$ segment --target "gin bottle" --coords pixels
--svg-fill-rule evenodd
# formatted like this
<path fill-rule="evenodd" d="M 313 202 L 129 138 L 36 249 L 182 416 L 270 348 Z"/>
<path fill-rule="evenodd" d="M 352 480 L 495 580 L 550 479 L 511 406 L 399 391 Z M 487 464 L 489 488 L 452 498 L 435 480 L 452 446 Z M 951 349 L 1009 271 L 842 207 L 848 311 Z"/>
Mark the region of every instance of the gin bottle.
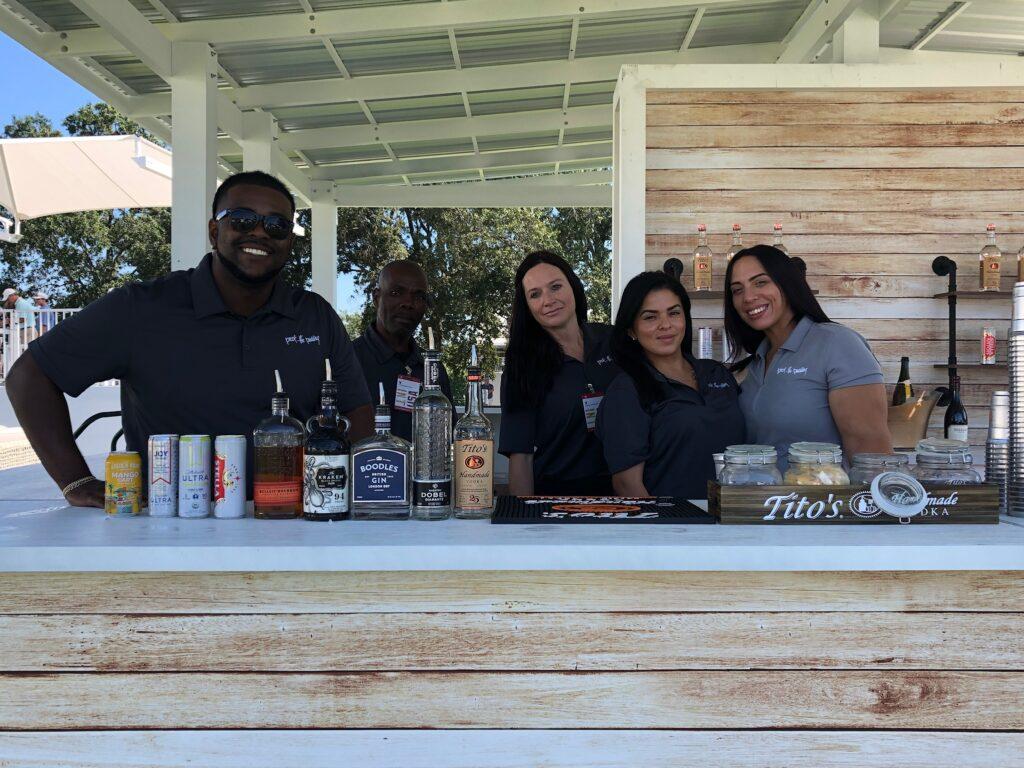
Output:
<path fill-rule="evenodd" d="M 452 510 L 452 405 L 439 388 L 440 353 L 433 346 L 433 335 L 431 330 L 429 349 L 424 354 L 424 385 L 414 404 L 413 417 L 414 460 L 412 518 L 419 520 L 440 520 L 450 518 Z"/>
<path fill-rule="evenodd" d="M 350 454 L 351 448 L 347 435 L 349 421 L 338 412 L 337 403 L 338 387 L 331 374 L 330 360 L 326 359 L 326 379 L 321 386 L 321 409 L 318 415 L 310 418 L 306 424 L 307 435 L 304 450 L 304 471 L 303 514 L 307 520 L 330 521 L 347 519 L 349 513 L 351 480 L 350 475 Z"/>
<path fill-rule="evenodd" d="M 472 348 L 470 365 L 467 372 L 468 392 L 466 413 L 456 423 L 454 435 L 455 447 L 455 517 L 465 519 L 485 519 L 490 517 L 493 509 L 493 468 L 494 436 L 493 427 L 481 409 L 481 371 L 478 365 L 477 350 L 475 344 Z"/>
<path fill-rule="evenodd" d="M 300 517 L 303 511 L 302 490 L 302 461 L 304 437 L 304 429 L 301 422 L 289 415 L 289 397 L 283 390 L 279 373 L 275 371 L 277 390 L 272 399 L 272 415 L 261 422 L 254 432 L 254 513 L 256 518 L 267 519 L 284 519 Z"/>
<path fill-rule="evenodd" d="M 385 399 L 383 384 L 379 383 L 379 404 L 375 411 L 375 434 L 356 443 L 352 450 L 353 483 L 352 520 L 403 520 L 409 518 L 410 500 L 410 486 L 409 479 L 412 461 L 412 445 L 402 438 L 391 434 L 391 413 Z"/>

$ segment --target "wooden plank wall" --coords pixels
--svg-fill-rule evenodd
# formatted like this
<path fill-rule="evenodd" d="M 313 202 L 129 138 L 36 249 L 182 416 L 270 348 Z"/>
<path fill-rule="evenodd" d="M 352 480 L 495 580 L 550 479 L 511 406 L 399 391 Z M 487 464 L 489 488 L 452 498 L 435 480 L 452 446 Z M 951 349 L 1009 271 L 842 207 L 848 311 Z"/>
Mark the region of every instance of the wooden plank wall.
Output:
<path fill-rule="evenodd" d="M 302 766 L 533 768 L 624 768 L 640 765 L 759 767 L 777 766 L 955 768 L 1024 767 L 1024 649 L 1018 641 L 1024 631 L 1024 582 L 1016 572 L 919 573 L 411 572 L 406 573 L 4 574 L 5 598 L 0 610 L 0 766 L 161 766 Z"/>
<path fill-rule="evenodd" d="M 697 224 L 706 223 L 715 254 L 716 288 L 721 288 L 733 223 L 742 225 L 745 245 L 771 241 L 772 224 L 781 221 L 788 252 L 806 259 L 809 279 L 828 315 L 865 335 L 882 364 L 889 390 L 897 377 L 900 355 L 910 355 L 914 386 L 945 384 L 947 372 L 933 367 L 948 358 L 947 302 L 932 295 L 945 290 L 946 280 L 931 273 L 931 261 L 940 253 L 958 261 L 960 290 L 978 289 L 978 252 L 985 242 L 985 225 L 995 223 L 1004 257 L 1003 288 L 1012 289 L 1016 253 L 1024 241 L 1024 90 L 784 90 L 730 91 L 661 90 L 647 91 L 647 268 L 658 270 L 669 256 L 681 257 L 689 272 Z M 1005 362 L 1005 334 L 1012 305 L 1007 297 L 960 300 L 957 350 L 962 362 L 978 362 L 981 326 L 991 323 L 1000 333 L 999 360 Z M 973 444 L 984 444 L 990 392 L 1006 386 L 1006 370 L 961 370 Z M 703 325 L 720 326 L 721 299 L 694 301 L 694 316 Z M 941 434 L 942 413 L 937 410 L 931 421 L 933 434 Z"/>

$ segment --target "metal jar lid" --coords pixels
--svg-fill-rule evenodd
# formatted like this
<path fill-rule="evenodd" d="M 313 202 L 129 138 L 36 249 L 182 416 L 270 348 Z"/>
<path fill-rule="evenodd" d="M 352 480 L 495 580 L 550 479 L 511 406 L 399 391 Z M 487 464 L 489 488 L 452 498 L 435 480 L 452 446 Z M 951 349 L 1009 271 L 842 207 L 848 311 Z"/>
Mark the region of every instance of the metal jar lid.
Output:
<path fill-rule="evenodd" d="M 873 479 L 870 487 L 873 501 L 885 514 L 902 519 L 914 517 L 921 513 L 928 504 L 928 493 L 917 479 L 906 473 L 893 471 L 880 473 Z"/>
<path fill-rule="evenodd" d="M 905 454 L 865 453 L 854 454 L 851 464 L 855 467 L 888 468 L 897 469 L 901 467 L 909 466 L 909 456 Z"/>
<path fill-rule="evenodd" d="M 724 457 L 726 464 L 775 464 L 777 460 L 777 451 L 774 446 L 757 444 L 743 444 L 727 446 Z"/>
<path fill-rule="evenodd" d="M 956 465 L 971 465 L 973 461 L 968 443 L 964 441 L 937 438 L 920 440 L 916 447 L 918 463 Z"/>
<path fill-rule="evenodd" d="M 789 461 L 799 463 L 838 464 L 842 462 L 842 450 L 839 445 L 822 442 L 795 442 L 790 445 L 788 453 Z"/>

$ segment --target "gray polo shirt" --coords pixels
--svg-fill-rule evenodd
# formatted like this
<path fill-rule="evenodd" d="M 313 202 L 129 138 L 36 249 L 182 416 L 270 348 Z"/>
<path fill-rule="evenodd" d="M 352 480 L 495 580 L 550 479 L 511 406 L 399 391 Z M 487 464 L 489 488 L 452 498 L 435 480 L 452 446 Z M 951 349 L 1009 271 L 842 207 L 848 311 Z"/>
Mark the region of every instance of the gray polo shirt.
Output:
<path fill-rule="evenodd" d="M 324 377 L 324 358 L 329 356 L 339 388 L 339 408 L 344 413 L 371 402 L 351 341 L 336 311 L 317 294 L 288 286 L 279 279 L 267 304 L 249 318 L 230 313 L 214 284 L 209 253 L 198 267 L 116 289 L 59 324 L 29 345 L 29 352 L 49 378 L 65 393 L 76 397 L 93 383 L 114 378 L 121 380 L 122 419 L 128 449 L 145 454 L 150 434 L 243 434 L 249 438 L 249 486 L 252 481 L 252 431 L 270 412 L 270 402 L 275 389 L 273 370 L 278 368 L 291 401 L 291 414 L 304 422 L 318 410 L 320 384 Z"/>
<path fill-rule="evenodd" d="M 769 345 L 766 338 L 755 353 L 742 384 L 739 402 L 746 421 L 748 442 L 775 445 L 778 451 L 780 469 L 788 467 L 787 454 L 791 442 L 806 441 L 841 443 L 841 437 L 830 410 L 828 395 L 831 390 L 860 385 L 883 383 L 883 374 L 866 340 L 854 331 L 836 323 L 817 323 L 805 315 L 776 353 L 766 371 L 765 360 Z"/>

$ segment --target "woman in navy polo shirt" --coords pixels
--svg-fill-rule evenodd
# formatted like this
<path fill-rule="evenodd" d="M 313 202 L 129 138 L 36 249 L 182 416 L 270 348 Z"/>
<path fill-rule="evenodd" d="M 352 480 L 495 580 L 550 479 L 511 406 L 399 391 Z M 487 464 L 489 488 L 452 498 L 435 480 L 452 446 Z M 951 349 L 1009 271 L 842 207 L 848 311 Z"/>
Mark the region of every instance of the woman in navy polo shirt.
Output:
<path fill-rule="evenodd" d="M 587 301 L 582 283 L 565 260 L 552 253 L 540 251 L 529 254 L 517 269 L 508 344 L 502 378 L 502 416 L 498 444 L 499 452 L 509 457 L 509 491 L 515 495 L 603 495 L 611 493 L 611 482 L 601 449 L 592 429 L 604 390 L 617 373 L 608 348 L 611 326 L 587 322 Z"/>
<path fill-rule="evenodd" d="M 697 359 L 692 356 L 692 328 L 689 297 L 678 281 L 661 272 L 645 272 L 631 279 L 623 292 L 613 330 L 612 347 L 614 358 L 623 371 L 610 386 L 598 413 L 597 434 L 601 441 L 617 494 L 635 496 L 658 495 L 692 498 L 706 498 L 708 480 L 715 479 L 714 453 L 723 451 L 727 445 L 745 443 L 745 427 L 739 406 L 737 382 L 724 366 L 712 360 Z"/>
<path fill-rule="evenodd" d="M 891 437 L 887 425 L 887 402 L 881 369 L 865 340 L 856 332 L 830 320 L 814 296 L 795 260 L 772 246 L 760 245 L 739 251 L 727 266 L 724 323 L 734 349 L 750 354 L 740 365 L 748 370 L 742 382 L 740 399 L 750 442 L 776 445 L 781 468 L 786 466 L 789 443 L 800 441 L 841 443 L 846 458 L 861 452 L 892 453 Z"/>

